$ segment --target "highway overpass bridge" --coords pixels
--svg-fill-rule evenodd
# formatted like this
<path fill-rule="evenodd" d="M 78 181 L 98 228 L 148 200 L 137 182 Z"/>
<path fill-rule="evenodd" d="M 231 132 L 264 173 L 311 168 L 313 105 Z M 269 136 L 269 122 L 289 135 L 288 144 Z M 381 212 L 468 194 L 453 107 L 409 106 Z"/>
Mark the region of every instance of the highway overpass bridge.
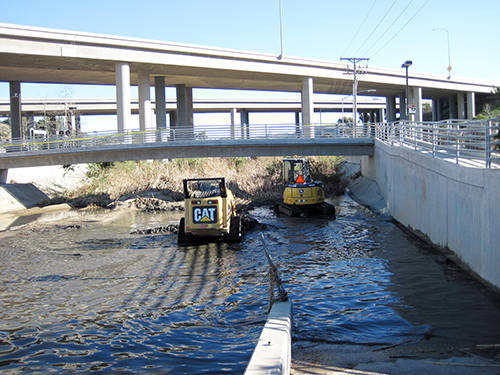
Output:
<path fill-rule="evenodd" d="M 13 139 L 21 136 L 20 128 L 22 108 L 21 82 L 71 84 L 115 85 L 117 94 L 117 131 L 121 132 L 130 128 L 131 105 L 130 85 L 138 85 L 140 129 L 144 130 L 152 121 L 152 101 L 150 95 L 150 87 L 155 86 L 156 129 L 166 129 L 165 87 L 176 87 L 175 124 L 179 126 L 193 126 L 193 88 L 205 88 L 294 92 L 301 93 L 301 124 L 313 124 L 314 101 L 312 96 L 316 93 L 348 95 L 353 94 L 353 72 L 358 77 L 356 94 L 376 90 L 377 96 L 386 98 L 385 119 L 390 122 L 397 119 L 396 101 L 404 102 L 406 94 L 406 76 L 404 70 L 354 66 L 344 63 L 275 55 L 114 36 L 4 24 L 0 24 L 0 81 L 9 82 Z M 416 111 L 411 120 L 422 121 L 422 99 L 433 100 L 434 121 L 449 118 L 465 119 L 474 117 L 476 105 L 500 83 L 479 81 L 416 73 L 410 70 L 409 77 L 408 103 L 415 105 Z M 248 120 L 242 112 L 242 123 L 248 124 Z"/>
<path fill-rule="evenodd" d="M 65 127 L 79 134 L 83 116 L 103 115 L 117 115 L 117 99 L 94 99 L 86 98 L 82 99 L 74 98 L 65 99 L 57 98 L 45 98 L 41 99 L 27 98 L 22 98 L 21 104 L 22 114 L 27 120 L 27 124 L 33 123 L 36 117 L 44 117 L 47 121 L 55 123 L 55 116 L 65 117 Z M 296 123 L 300 123 L 301 101 L 292 99 L 193 99 L 193 113 L 230 113 L 232 122 L 237 123 L 236 116 L 239 111 L 242 123 L 250 123 L 251 113 L 288 112 L 295 113 Z M 384 112 L 386 105 L 385 98 L 376 98 L 362 98 L 357 100 L 357 110 L 364 122 L 374 122 L 384 118 Z M 340 119 L 344 117 L 343 112 L 349 113 L 350 118 L 353 110 L 353 103 L 352 96 L 341 99 L 315 99 L 313 103 L 314 112 L 324 113 L 329 112 L 338 112 Z M 175 124 L 177 101 L 172 98 L 165 101 L 165 108 L 168 115 L 168 125 Z M 0 99 L 0 117 L 9 117 L 11 113 L 10 99 Z M 131 114 L 139 114 L 139 99 L 130 99 Z M 154 116 L 155 100 L 152 98 L 151 102 Z M 155 126 L 153 122 L 145 129 Z"/>
<path fill-rule="evenodd" d="M 117 99 L 91 98 L 70 98 L 66 99 L 58 98 L 22 98 L 22 111 L 25 116 L 45 116 L 51 114 L 61 115 L 73 109 L 81 115 L 117 115 Z M 193 99 L 193 113 L 228 113 L 232 110 L 254 112 L 301 112 L 301 100 L 287 99 Z M 339 99 L 314 99 L 313 106 L 315 112 L 352 112 L 353 108 L 352 95 L 343 100 Z M 359 112 L 366 113 L 377 112 L 386 108 L 385 98 L 362 98 L 357 100 L 357 108 Z M 10 99 L 0 99 L 0 117 L 10 117 Z M 165 104 L 167 112 L 176 111 L 176 99 L 166 99 Z M 131 113 L 139 114 L 139 99 L 131 99 Z M 153 109 L 156 101 L 152 99 Z"/>

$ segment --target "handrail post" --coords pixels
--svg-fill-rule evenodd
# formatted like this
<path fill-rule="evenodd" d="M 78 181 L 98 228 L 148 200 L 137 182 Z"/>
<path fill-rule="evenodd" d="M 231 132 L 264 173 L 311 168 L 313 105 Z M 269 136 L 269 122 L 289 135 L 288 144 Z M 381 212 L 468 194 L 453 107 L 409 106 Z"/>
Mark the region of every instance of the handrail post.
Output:
<path fill-rule="evenodd" d="M 485 123 L 485 163 L 486 168 L 491 168 L 491 140 L 490 136 L 491 128 L 491 123 L 492 123 L 491 119 L 488 119 Z"/>
<path fill-rule="evenodd" d="M 433 121 L 432 126 L 432 137 L 431 135 L 432 143 L 432 154 L 434 158 L 435 156 L 436 146 L 436 142 L 435 125 L 436 125 Z"/>
<path fill-rule="evenodd" d="M 417 150 L 418 130 L 418 125 L 416 123 L 412 122 L 411 122 L 413 130 L 415 140 L 414 143 L 414 147 L 415 151 Z"/>

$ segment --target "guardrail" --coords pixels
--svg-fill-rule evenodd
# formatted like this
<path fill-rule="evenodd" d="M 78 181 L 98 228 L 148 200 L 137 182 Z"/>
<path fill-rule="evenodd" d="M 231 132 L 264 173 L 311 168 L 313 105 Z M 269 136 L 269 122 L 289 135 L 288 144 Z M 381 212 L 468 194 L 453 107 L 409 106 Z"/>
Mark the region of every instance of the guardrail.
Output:
<path fill-rule="evenodd" d="M 500 166 L 500 140 L 499 136 L 500 126 L 500 117 L 481 121 L 448 121 L 424 123 L 410 122 L 381 123 L 376 125 L 376 138 L 387 144 L 410 148 L 416 151 L 425 152 L 437 158 L 453 159 L 456 164 L 470 162 L 480 163 L 484 168 L 491 168 L 492 164 L 496 167 Z"/>

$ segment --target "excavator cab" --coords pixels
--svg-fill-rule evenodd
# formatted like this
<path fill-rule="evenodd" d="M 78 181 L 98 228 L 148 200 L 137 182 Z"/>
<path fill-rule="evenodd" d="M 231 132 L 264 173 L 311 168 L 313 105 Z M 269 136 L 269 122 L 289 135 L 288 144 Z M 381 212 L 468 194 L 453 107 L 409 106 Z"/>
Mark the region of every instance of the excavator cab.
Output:
<path fill-rule="evenodd" d="M 320 181 L 313 181 L 310 172 L 310 167 L 309 162 L 304 158 L 291 158 L 282 160 L 282 178 L 284 185 L 283 201 L 276 204 L 275 209 L 277 213 L 283 213 L 289 216 L 307 216 L 312 210 L 324 214 L 331 214 L 335 215 L 335 206 L 325 202 L 325 197 L 323 183 Z"/>
<path fill-rule="evenodd" d="M 283 161 L 282 176 L 284 185 L 290 184 L 311 182 L 309 163 L 306 159 L 302 158 L 295 158 L 291 159 L 284 159 Z"/>

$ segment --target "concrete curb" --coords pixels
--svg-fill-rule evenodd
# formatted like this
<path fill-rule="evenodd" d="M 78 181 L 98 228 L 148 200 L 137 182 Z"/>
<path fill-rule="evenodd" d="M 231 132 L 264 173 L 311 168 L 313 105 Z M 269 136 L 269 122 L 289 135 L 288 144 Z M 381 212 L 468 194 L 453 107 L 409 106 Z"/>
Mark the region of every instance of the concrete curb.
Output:
<path fill-rule="evenodd" d="M 285 302 L 275 302 L 270 312 L 267 320 L 250 361 L 244 375 L 286 375 L 290 374 L 291 368 L 291 346 L 292 324 L 292 301 Z"/>

